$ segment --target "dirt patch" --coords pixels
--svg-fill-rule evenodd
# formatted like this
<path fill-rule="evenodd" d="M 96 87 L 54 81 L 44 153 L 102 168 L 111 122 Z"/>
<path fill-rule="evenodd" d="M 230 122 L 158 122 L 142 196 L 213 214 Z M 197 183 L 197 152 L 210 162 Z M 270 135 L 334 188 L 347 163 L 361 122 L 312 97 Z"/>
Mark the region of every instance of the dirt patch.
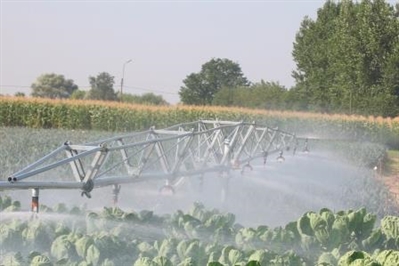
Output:
<path fill-rule="evenodd" d="M 399 208 L 399 175 L 396 176 L 386 176 L 382 177 L 382 180 L 387 187 L 391 194 L 393 199 L 395 200 Z"/>
<path fill-rule="evenodd" d="M 379 176 L 381 176 L 382 182 L 386 185 L 397 205 L 399 208 L 399 151 L 388 151 L 387 154 L 386 158 L 382 166 L 380 171 L 379 172 Z"/>

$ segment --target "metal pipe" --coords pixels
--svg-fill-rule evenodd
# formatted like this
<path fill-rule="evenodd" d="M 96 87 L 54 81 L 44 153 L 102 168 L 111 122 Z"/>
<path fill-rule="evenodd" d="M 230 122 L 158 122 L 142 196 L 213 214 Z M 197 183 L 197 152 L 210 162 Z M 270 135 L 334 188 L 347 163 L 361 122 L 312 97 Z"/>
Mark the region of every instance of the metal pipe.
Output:
<path fill-rule="evenodd" d="M 17 175 L 15 174 L 11 177 L 15 177 L 17 180 L 21 180 L 34 175 L 44 172 L 75 160 L 86 156 L 92 153 L 94 153 L 102 149 L 101 147 L 97 147 L 87 151 L 80 153 L 79 154 L 69 158 L 64 159 L 55 163 L 49 165 L 35 170 L 30 172 L 25 173 L 21 173 Z"/>
<path fill-rule="evenodd" d="M 35 188 L 46 189 L 82 189 L 84 184 L 85 183 L 79 182 L 58 181 L 60 182 L 54 181 L 31 181 L 33 182 L 28 181 L 11 183 L 7 182 L 1 182 L 0 180 L 0 190 L 5 189 L 31 189 Z"/>
<path fill-rule="evenodd" d="M 117 184 L 113 184 L 115 185 L 112 185 L 112 193 L 113 205 L 116 206 L 118 205 L 119 193 L 120 193 L 121 185 Z"/>
<path fill-rule="evenodd" d="M 53 156 L 61 151 L 65 150 L 67 148 L 67 144 L 66 146 L 65 144 L 61 146 L 47 155 L 43 157 L 37 161 L 31 164 L 19 171 L 14 174 L 14 176 L 17 175 L 24 173 L 25 173 L 30 170 L 35 168 L 36 167 L 40 165 L 49 158 L 53 157 Z"/>

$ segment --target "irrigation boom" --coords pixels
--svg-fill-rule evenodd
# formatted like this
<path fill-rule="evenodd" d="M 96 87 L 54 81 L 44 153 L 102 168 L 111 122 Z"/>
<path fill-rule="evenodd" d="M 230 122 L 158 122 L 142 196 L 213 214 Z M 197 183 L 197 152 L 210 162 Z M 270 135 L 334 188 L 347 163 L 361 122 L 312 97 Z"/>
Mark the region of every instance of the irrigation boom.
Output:
<path fill-rule="evenodd" d="M 115 200 L 117 201 L 120 185 L 153 179 L 165 179 L 165 188 L 172 190 L 181 182 L 184 177 L 197 176 L 201 178 L 206 172 L 218 172 L 222 178 L 227 176 L 231 169 L 243 169 L 250 166 L 250 162 L 256 158 L 264 158 L 265 163 L 268 155 L 279 153 L 282 159 L 283 152 L 292 148 L 294 153 L 298 145 L 298 141 L 294 134 L 285 132 L 279 129 L 253 123 L 211 120 L 201 120 L 196 122 L 184 123 L 161 129 L 151 128 L 145 131 L 132 133 L 85 144 L 74 144 L 70 142 L 66 142 L 45 156 L 8 177 L 6 181 L 0 181 L 0 189 L 32 189 L 32 210 L 38 211 L 38 203 L 39 189 L 80 189 L 83 196 L 91 197 L 90 192 L 96 187 L 112 186 Z"/>

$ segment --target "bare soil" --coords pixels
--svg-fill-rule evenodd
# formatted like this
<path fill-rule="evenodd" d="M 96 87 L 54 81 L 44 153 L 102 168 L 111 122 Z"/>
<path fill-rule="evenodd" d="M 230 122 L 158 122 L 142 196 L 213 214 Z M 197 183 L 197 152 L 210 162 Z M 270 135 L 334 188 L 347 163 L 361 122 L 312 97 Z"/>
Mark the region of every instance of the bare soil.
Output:
<path fill-rule="evenodd" d="M 395 175 L 397 176 L 385 176 L 383 177 L 383 181 L 389 190 L 393 198 L 396 202 L 399 207 L 399 175 Z"/>
<path fill-rule="evenodd" d="M 387 187 L 391 193 L 392 197 L 396 202 L 398 207 L 399 207 L 399 152 L 397 151 L 389 151 L 387 154 L 387 158 L 384 164 L 384 168 L 381 176 L 382 180 Z"/>

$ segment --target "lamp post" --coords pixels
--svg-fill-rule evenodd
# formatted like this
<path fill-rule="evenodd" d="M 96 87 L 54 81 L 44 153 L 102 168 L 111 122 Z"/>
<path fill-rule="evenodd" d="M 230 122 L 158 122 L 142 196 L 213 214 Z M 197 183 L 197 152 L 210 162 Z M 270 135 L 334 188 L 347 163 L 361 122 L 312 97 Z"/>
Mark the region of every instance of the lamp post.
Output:
<path fill-rule="evenodd" d="M 125 67 L 128 63 L 132 62 L 132 60 L 130 59 L 124 63 L 123 66 L 123 70 L 121 82 L 120 97 L 120 102 L 124 101 L 123 100 L 122 98 L 123 96 L 123 85 L 124 81 Z"/>

